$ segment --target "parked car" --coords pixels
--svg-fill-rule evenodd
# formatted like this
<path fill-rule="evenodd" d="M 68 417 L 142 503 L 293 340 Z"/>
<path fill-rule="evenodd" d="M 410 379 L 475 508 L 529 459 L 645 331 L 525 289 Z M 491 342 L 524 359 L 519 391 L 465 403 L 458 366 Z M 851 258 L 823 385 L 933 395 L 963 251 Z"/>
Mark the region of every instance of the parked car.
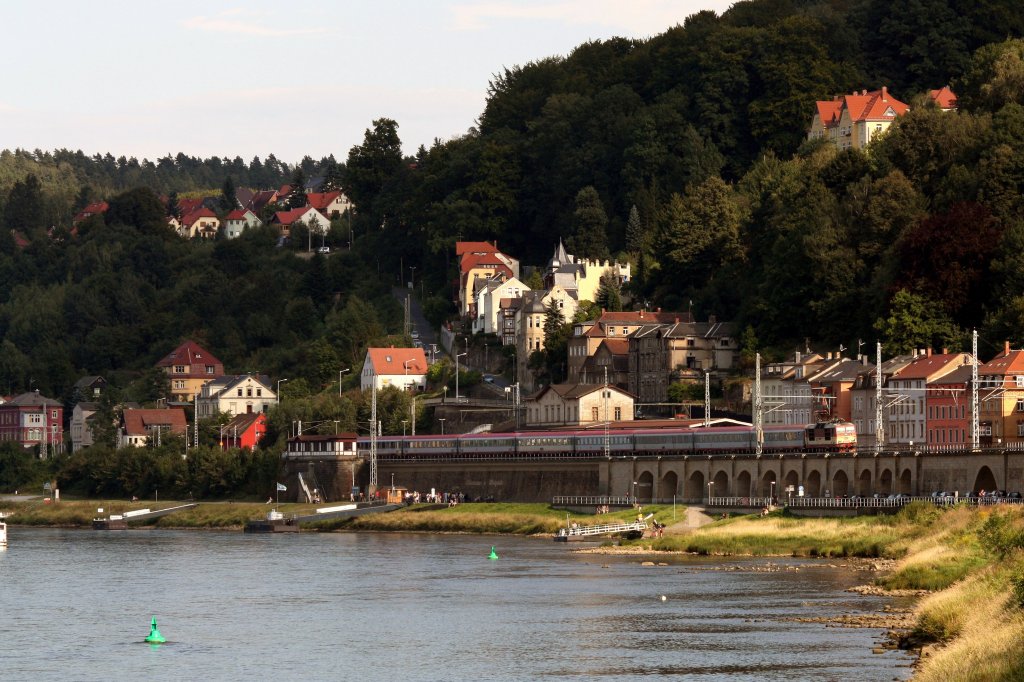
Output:
<path fill-rule="evenodd" d="M 331 250 L 331 248 L 327 246 L 322 246 L 317 249 L 317 253 L 322 254 L 329 254 Z"/>

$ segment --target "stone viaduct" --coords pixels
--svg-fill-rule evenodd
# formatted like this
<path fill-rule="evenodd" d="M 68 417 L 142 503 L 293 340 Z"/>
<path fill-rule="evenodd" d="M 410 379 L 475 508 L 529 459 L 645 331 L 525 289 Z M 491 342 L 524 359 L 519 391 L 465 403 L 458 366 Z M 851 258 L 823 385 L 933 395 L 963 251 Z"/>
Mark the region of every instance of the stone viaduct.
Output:
<path fill-rule="evenodd" d="M 668 457 L 646 457 L 636 456 L 578 460 L 573 458 L 424 461 L 379 461 L 378 487 L 394 484 L 413 490 L 463 491 L 469 496 L 507 501 L 548 501 L 556 495 L 592 495 L 634 496 L 640 501 L 699 501 L 709 496 L 766 496 L 773 492 L 783 498 L 788 486 L 803 487 L 806 496 L 892 494 L 927 495 L 934 491 L 1023 490 L 1024 452 L 992 449 L 975 452 L 918 453 L 914 452 L 861 453 L 856 455 L 797 454 L 758 456 L 748 454 Z M 353 484 L 366 491 L 370 469 L 363 453 L 357 457 L 286 459 L 286 477 L 291 483 L 288 491 L 297 491 L 297 473 L 317 481 L 330 500 L 347 499 Z"/>

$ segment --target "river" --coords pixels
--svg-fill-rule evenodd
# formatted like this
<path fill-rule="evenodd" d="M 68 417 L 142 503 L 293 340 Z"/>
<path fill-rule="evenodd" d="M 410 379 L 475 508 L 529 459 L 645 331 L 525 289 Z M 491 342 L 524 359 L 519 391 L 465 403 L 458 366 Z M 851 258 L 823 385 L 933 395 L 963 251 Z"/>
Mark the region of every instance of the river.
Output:
<path fill-rule="evenodd" d="M 765 560 L 717 561 L 693 557 L 668 557 L 669 566 L 644 567 L 636 557 L 572 553 L 573 546 L 533 538 L 391 534 L 324 534 L 246 535 L 240 532 L 147 530 L 111 532 L 9 527 L 9 548 L 0 552 L 0 680 L 338 680 L 624 680 L 659 677 L 683 680 L 888 680 L 908 678 L 910 658 L 903 652 L 872 653 L 883 631 L 794 622 L 785 618 L 876 612 L 886 601 L 843 592 L 866 577 L 815 562 L 777 561 L 802 567 L 800 571 L 713 570 L 735 565 L 745 569 L 765 565 Z M 143 644 L 154 615 L 168 644 Z M 492 543 L 500 559 L 487 559 Z"/>

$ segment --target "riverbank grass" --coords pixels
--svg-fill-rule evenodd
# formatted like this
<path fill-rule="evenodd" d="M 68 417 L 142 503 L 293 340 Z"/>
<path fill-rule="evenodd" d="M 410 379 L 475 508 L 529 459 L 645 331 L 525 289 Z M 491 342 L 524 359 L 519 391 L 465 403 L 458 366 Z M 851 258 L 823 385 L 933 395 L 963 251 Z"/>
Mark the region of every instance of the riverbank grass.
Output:
<path fill-rule="evenodd" d="M 600 515 L 574 513 L 552 507 L 545 503 L 466 503 L 450 507 L 439 508 L 435 505 L 425 504 L 413 505 L 405 509 L 385 514 L 377 514 L 303 525 L 318 530 L 355 530 L 514 534 L 520 535 L 553 534 L 568 523 L 576 522 L 581 525 L 590 525 L 635 520 L 637 512 L 634 508 Z M 654 514 L 654 518 L 671 517 L 672 505 L 651 505 L 643 507 L 643 515 Z"/>

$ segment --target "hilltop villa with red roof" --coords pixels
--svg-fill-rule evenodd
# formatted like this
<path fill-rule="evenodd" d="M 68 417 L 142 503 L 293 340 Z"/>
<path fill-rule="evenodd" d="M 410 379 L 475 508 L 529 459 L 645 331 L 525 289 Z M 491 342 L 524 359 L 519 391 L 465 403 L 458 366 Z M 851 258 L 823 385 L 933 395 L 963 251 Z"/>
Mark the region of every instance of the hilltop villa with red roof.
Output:
<path fill-rule="evenodd" d="M 473 312 L 475 301 L 476 281 L 496 279 L 503 282 L 507 279 L 519 277 L 519 261 L 498 251 L 496 245 L 485 242 L 456 242 L 456 254 L 459 259 L 460 275 L 457 301 L 461 315 L 466 316 Z"/>
<path fill-rule="evenodd" d="M 885 132 L 895 119 L 909 111 L 909 106 L 893 97 L 884 85 L 880 90 L 869 92 L 865 90 L 848 95 L 838 96 L 830 101 L 818 101 L 807 136 L 809 140 L 826 138 L 840 150 L 853 148 L 858 149 L 865 147 L 873 138 Z"/>
<path fill-rule="evenodd" d="M 424 390 L 426 385 L 427 361 L 422 348 L 390 348 L 368 348 L 361 375 L 361 387 L 364 391 L 373 388 L 378 390 L 387 386 L 393 386 L 406 390 Z"/>
<path fill-rule="evenodd" d="M 222 362 L 195 342 L 190 340 L 185 342 L 157 363 L 157 367 L 163 370 L 169 376 L 172 400 L 180 402 L 192 401 L 206 383 L 225 374 Z"/>

